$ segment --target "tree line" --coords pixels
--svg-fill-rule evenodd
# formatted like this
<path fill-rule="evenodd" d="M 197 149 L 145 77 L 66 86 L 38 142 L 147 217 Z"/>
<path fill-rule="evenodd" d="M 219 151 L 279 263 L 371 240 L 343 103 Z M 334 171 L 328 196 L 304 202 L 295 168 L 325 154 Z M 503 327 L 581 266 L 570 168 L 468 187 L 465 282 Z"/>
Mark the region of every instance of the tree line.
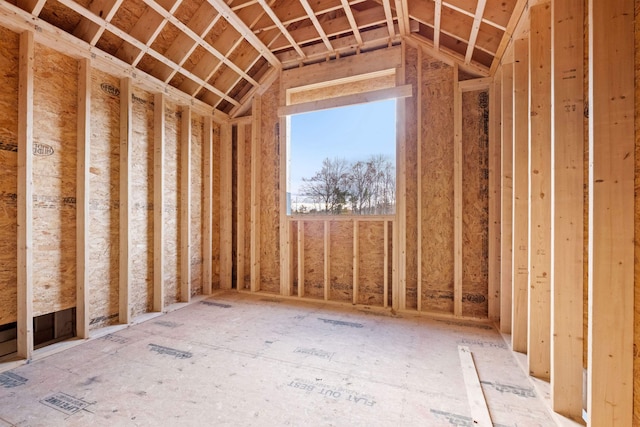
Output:
<path fill-rule="evenodd" d="M 371 215 L 393 214 L 395 210 L 395 163 L 387 156 L 379 154 L 374 155 L 363 161 L 348 162 L 344 159 L 338 158 L 325 158 L 322 163 L 321 169 L 309 178 L 302 178 L 301 195 L 305 197 L 304 203 L 298 206 L 294 213 L 302 214 L 309 213 L 314 213 L 338 215 L 342 214 Z M 309 208 L 308 203 L 314 207 Z"/>

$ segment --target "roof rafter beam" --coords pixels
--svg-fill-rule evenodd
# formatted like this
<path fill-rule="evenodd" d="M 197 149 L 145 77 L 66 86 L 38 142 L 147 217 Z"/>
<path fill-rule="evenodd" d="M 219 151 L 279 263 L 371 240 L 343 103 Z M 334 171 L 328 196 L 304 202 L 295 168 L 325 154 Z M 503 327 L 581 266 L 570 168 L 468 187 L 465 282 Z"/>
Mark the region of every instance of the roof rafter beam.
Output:
<path fill-rule="evenodd" d="M 300 0 L 301 3 L 304 9 L 307 13 L 312 23 L 325 45 L 329 51 L 334 51 L 333 47 L 330 42 L 325 31 L 319 21 L 308 1 L 309 0 Z"/>
<path fill-rule="evenodd" d="M 342 5 L 355 37 L 358 45 L 362 45 L 363 43 L 362 35 L 361 35 L 356 21 L 352 10 L 348 0 L 341 0 Z"/>
<path fill-rule="evenodd" d="M 440 45 L 440 36 L 441 26 L 442 4 L 442 0 L 435 0 L 435 4 L 434 27 L 434 39 L 433 37 L 434 48 L 439 51 Z"/>
<path fill-rule="evenodd" d="M 472 18 L 475 18 L 475 14 L 445 1 L 442 4 L 448 8 L 456 11 Z M 506 29 L 505 27 L 497 23 L 483 17 L 482 17 L 481 21 L 485 23 L 503 31 L 507 30 Z"/>
<path fill-rule="evenodd" d="M 172 12 L 168 12 L 154 0 L 143 0 L 146 4 L 154 9 L 158 13 L 188 36 L 207 51 L 223 63 L 254 85 L 259 84 L 255 80 L 248 75 L 227 57 L 221 53 L 208 43 L 204 39 L 175 17 Z"/>
<path fill-rule="evenodd" d="M 441 30 L 440 33 L 449 36 L 454 39 L 458 40 L 462 42 L 467 43 L 468 41 L 464 38 L 449 31 Z M 490 50 L 483 47 L 479 45 L 476 45 L 475 48 L 488 54 L 492 56 L 496 56 L 496 52 Z M 430 23 L 418 17 L 414 17 L 415 21 L 419 22 L 424 25 L 433 28 L 433 24 Z M 434 47 L 431 44 L 430 47 Z"/>
<path fill-rule="evenodd" d="M 471 61 L 482 19 L 487 0 L 478 0 L 476 10 L 472 27 L 468 42 L 467 49 L 465 57 L 465 64 L 469 64 Z"/>
<path fill-rule="evenodd" d="M 290 42 L 292 46 L 300 56 L 301 58 L 305 57 L 304 53 L 296 41 L 291 35 L 290 33 L 279 18 L 275 13 L 271 7 L 267 5 L 265 0 L 258 0 L 258 2 L 265 11 L 269 17 L 276 25 L 284 37 Z"/>
<path fill-rule="evenodd" d="M 91 46 L 95 46 L 101 37 L 105 30 L 105 27 L 98 25 L 85 16 L 86 20 L 80 22 L 75 29 L 73 33 L 74 35 L 90 44 Z M 95 14 L 104 17 L 105 22 L 110 22 L 113 18 L 124 0 L 99 0 L 91 3 L 88 10 Z"/>
<path fill-rule="evenodd" d="M 393 21 L 393 17 L 391 7 L 390 0 L 382 0 L 384 10 L 388 29 L 390 37 L 395 37 L 395 27 Z"/>
<path fill-rule="evenodd" d="M 225 99 L 234 105 L 238 105 L 239 103 L 225 94 L 221 91 L 192 73 L 177 64 L 133 37 L 126 32 L 113 25 L 91 12 L 72 0 L 57 0 L 62 4 L 93 21 L 123 40 L 148 54 L 157 60 L 172 68 L 180 69 L 180 73 L 202 85 L 208 90 Z"/>
<path fill-rule="evenodd" d="M 39 16 L 47 0 L 17 0 L 17 6 L 22 9 L 30 13 L 35 16 Z"/>
<path fill-rule="evenodd" d="M 270 63 L 274 66 L 281 68 L 281 63 L 277 58 L 252 31 L 235 13 L 228 5 L 221 0 L 207 0 L 240 34 L 243 37 Z"/>

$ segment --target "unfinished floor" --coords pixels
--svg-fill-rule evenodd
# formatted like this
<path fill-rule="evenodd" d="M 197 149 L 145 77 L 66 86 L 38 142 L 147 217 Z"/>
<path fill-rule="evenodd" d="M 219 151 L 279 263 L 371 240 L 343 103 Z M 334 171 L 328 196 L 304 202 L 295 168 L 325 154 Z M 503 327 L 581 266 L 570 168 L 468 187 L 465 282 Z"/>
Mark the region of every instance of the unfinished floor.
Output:
<path fill-rule="evenodd" d="M 0 374 L 0 426 L 88 425 L 95 426 L 138 425 L 327 426 L 425 426 L 474 426 L 459 357 L 460 344 L 471 349 L 494 426 L 555 426 L 554 421 L 498 332 L 489 324 L 443 320 L 321 303 L 283 300 L 228 291 L 136 325 L 118 331 Z"/>

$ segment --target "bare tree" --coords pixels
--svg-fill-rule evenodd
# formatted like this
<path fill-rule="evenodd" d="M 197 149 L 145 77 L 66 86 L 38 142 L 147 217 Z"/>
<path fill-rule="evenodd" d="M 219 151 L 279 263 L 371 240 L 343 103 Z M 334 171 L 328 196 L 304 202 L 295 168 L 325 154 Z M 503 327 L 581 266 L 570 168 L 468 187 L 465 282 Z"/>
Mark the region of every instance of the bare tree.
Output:
<path fill-rule="evenodd" d="M 337 214 L 341 213 L 346 203 L 348 192 L 348 184 L 349 168 L 346 160 L 337 158 L 333 159 L 325 158 L 320 171 L 310 178 L 303 178 L 302 194 L 310 198 L 316 203 L 323 204 L 325 213 Z"/>

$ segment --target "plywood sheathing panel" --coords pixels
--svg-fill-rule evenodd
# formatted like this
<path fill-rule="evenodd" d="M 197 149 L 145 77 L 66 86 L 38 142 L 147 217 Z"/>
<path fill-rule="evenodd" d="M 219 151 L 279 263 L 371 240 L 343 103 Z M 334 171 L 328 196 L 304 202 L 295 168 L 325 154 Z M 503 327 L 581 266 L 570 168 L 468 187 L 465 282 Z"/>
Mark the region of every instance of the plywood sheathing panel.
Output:
<path fill-rule="evenodd" d="M 3 89 L 0 93 L 0 325 L 16 321 L 17 317 L 17 171 L 17 163 L 18 79 L 19 35 L 0 27 L 0 79 L 3 83 Z"/>
<path fill-rule="evenodd" d="M 473 317 L 488 317 L 488 155 L 488 143 L 489 95 L 487 91 L 464 92 L 462 96 L 463 138 L 462 148 L 463 152 L 463 193 L 462 264 L 463 268 L 462 285 L 462 315 Z"/>
<path fill-rule="evenodd" d="M 384 301 L 384 221 L 360 221 L 358 227 L 359 249 L 359 264 L 358 303 L 368 305 L 382 306 Z"/>
<path fill-rule="evenodd" d="M 417 187 L 417 134 L 419 126 L 417 122 L 417 100 L 415 96 L 404 100 L 405 104 L 405 126 L 406 132 L 405 136 L 406 170 L 406 230 L 400 231 L 406 234 L 406 309 L 417 309 L 417 270 L 418 266 L 417 253 Z M 418 81 L 417 74 L 417 68 L 418 53 L 416 48 L 406 46 L 405 84 L 411 84 L 414 88 L 414 94 L 418 92 L 415 89 Z M 396 102 L 403 102 L 402 99 Z"/>
<path fill-rule="evenodd" d="M 351 302 L 353 297 L 353 223 L 350 221 L 330 221 L 330 281 L 329 300 Z"/>
<path fill-rule="evenodd" d="M 212 188 L 213 193 L 212 208 L 212 247 L 211 251 L 212 255 L 212 289 L 220 289 L 220 229 L 219 225 L 221 221 L 220 199 L 221 190 L 220 183 L 220 159 L 221 127 L 217 122 L 212 122 L 212 140 L 213 174 L 212 179 L 213 183 Z"/>
<path fill-rule="evenodd" d="M 422 252 L 423 256 L 422 273 L 422 292 L 423 310 L 452 313 L 453 309 L 454 224 L 453 181 L 453 130 L 454 126 L 453 119 L 454 89 L 453 84 L 454 68 L 442 62 L 424 55 L 422 67 L 423 72 L 422 103 L 423 116 L 421 129 L 422 135 L 422 207 Z"/>
<path fill-rule="evenodd" d="M 204 120 L 202 116 L 192 114 L 191 125 L 192 132 L 191 137 L 191 226 L 191 259 L 190 263 L 191 267 L 191 295 L 202 295 L 202 269 L 203 265 L 202 234 L 203 217 L 202 213 L 203 201 L 203 142 Z"/>
<path fill-rule="evenodd" d="M 324 299 L 324 222 L 320 221 L 307 221 L 304 225 L 304 292 L 306 297 Z"/>
<path fill-rule="evenodd" d="M 92 68 L 91 79 L 91 127 L 90 204 L 90 247 L 89 264 L 91 281 L 88 288 L 90 305 L 89 310 L 90 328 L 93 329 L 117 323 L 119 306 L 118 281 L 119 216 L 118 212 L 119 198 L 119 120 L 120 113 L 119 79 Z"/>
<path fill-rule="evenodd" d="M 280 162 L 279 153 L 279 118 L 277 114 L 277 109 L 280 104 L 279 97 L 280 83 L 278 79 L 262 97 L 262 123 L 260 148 L 261 152 L 261 178 L 260 182 L 261 230 L 260 234 L 261 240 L 261 253 L 260 257 L 261 267 L 260 287 L 263 291 L 280 293 L 280 252 L 279 229 L 280 212 L 279 203 L 279 166 Z"/>
<path fill-rule="evenodd" d="M 134 88 L 132 96 L 133 115 L 132 113 L 133 139 L 131 166 L 131 197 L 130 236 L 132 243 L 131 248 L 131 293 L 130 298 L 131 312 L 134 317 L 152 310 L 153 298 L 153 183 L 154 98 L 152 93 Z"/>
<path fill-rule="evenodd" d="M 34 102 L 33 216 L 33 258 L 34 266 L 33 315 L 37 316 L 76 306 L 76 230 L 75 217 L 76 197 L 77 61 L 36 43 L 35 49 Z"/>
<path fill-rule="evenodd" d="M 180 183 L 180 146 L 181 116 L 178 106 L 174 103 L 167 101 L 165 109 L 165 216 L 165 281 L 164 285 L 165 295 L 165 306 L 180 301 L 180 226 L 179 215 L 180 197 L 179 193 Z"/>

